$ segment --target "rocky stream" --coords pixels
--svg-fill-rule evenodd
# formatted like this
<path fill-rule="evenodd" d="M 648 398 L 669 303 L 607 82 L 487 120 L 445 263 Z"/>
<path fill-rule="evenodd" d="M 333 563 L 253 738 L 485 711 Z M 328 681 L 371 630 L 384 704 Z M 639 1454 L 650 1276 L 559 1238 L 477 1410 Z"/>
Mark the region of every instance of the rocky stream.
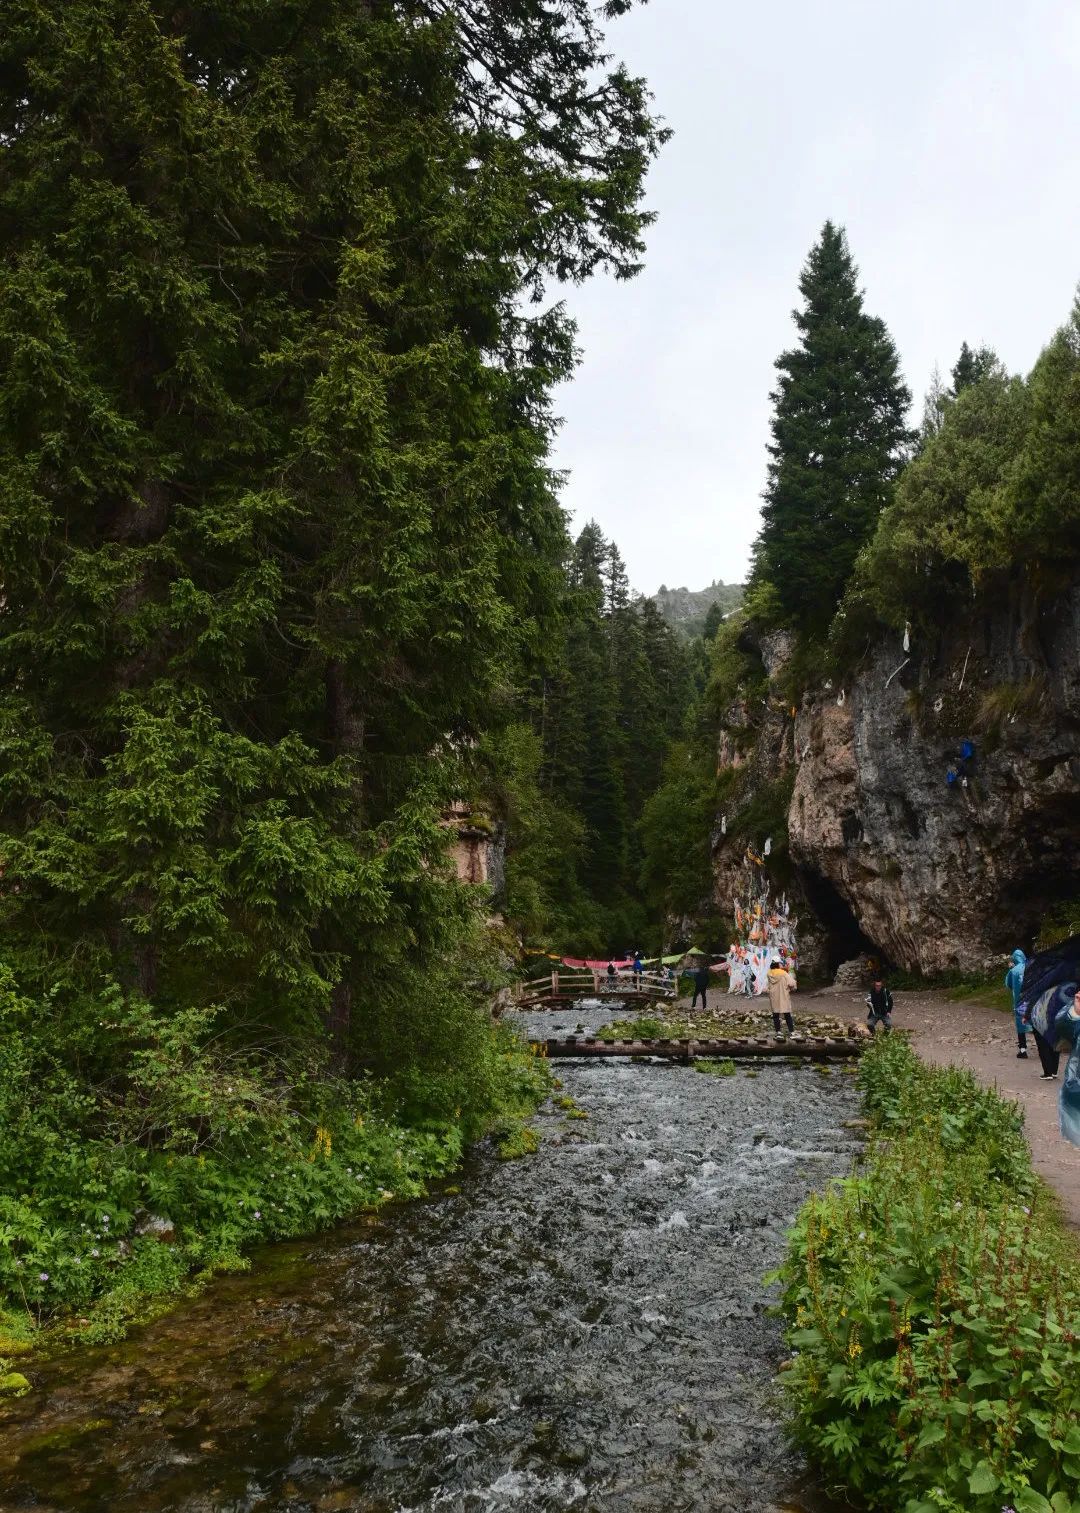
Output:
<path fill-rule="evenodd" d="M 121 1343 L 45 1362 L 33 1372 L 34 1392 L 5 1408 L 0 1440 L 0 1507 L 44 1513 L 404 1513 L 414 1509 L 823 1511 L 829 1504 L 784 1436 L 776 1373 L 785 1348 L 761 1276 L 781 1257 L 784 1232 L 806 1194 L 849 1168 L 857 1139 L 844 1125 L 857 1106 L 853 1079 L 839 1067 L 744 1065 L 731 1077 L 703 1075 L 690 1066 L 628 1063 L 559 1066 L 566 1093 L 588 1116 L 551 1104 L 537 1118 L 542 1150 L 529 1161 L 503 1162 L 481 1147 L 454 1180 L 420 1202 L 391 1208 L 314 1240 L 270 1247 L 255 1257 L 251 1273 L 218 1278 L 207 1291 Z M 539 1035 L 598 1027 L 611 1011 L 536 1015 L 522 1027 Z"/>

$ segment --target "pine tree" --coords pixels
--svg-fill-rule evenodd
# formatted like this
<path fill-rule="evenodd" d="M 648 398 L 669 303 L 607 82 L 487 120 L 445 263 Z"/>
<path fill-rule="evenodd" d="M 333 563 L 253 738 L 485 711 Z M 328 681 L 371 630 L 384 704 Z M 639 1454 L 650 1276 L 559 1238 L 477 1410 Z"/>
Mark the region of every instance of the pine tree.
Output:
<path fill-rule="evenodd" d="M 939 368 L 935 365 L 924 401 L 923 416 L 920 428 L 918 445 L 921 451 L 939 432 L 942 426 L 946 409 L 951 399 L 955 397 L 942 380 Z"/>
<path fill-rule="evenodd" d="M 964 340 L 958 359 L 951 372 L 952 382 L 952 397 L 957 397 L 963 390 L 980 381 L 1000 367 L 1000 363 L 995 352 L 991 348 L 983 346 L 973 351 Z"/>
<path fill-rule="evenodd" d="M 781 376 L 775 392 L 769 474 L 754 564 L 754 579 L 773 583 L 785 622 L 818 633 L 828 624 L 861 546 L 871 535 L 912 438 L 904 422 L 911 395 L 900 378 L 897 353 L 883 321 L 866 313 L 844 231 L 827 221 L 799 279 L 804 306 L 793 314 L 801 339 L 799 347 L 783 352 L 775 362 Z"/>
<path fill-rule="evenodd" d="M 234 1016 L 307 1031 L 330 1022 L 336 1041 L 416 987 L 452 941 L 461 906 L 440 882 L 439 803 L 455 783 L 454 752 L 489 720 L 493 702 L 542 640 L 557 590 L 566 531 L 547 463 L 550 385 L 573 365 L 573 330 L 562 315 L 522 304 L 548 277 L 581 278 L 598 266 L 632 274 L 641 254 L 643 172 L 660 139 L 641 83 L 606 65 L 596 19 L 586 1 L 397 5 L 385 0 L 332 0 L 299 10 L 290 0 L 163 6 L 155 0 L 9 0 L 0 41 L 0 237 L 0 562 L 0 850 L 6 871 L 0 913 L 6 948 L 33 990 L 58 986 L 75 1000 L 116 979 L 126 995 L 162 1006 L 226 1003 Z"/>
<path fill-rule="evenodd" d="M 706 615 L 702 631 L 702 640 L 706 642 L 712 642 L 724 620 L 724 612 L 718 599 L 710 605 Z"/>

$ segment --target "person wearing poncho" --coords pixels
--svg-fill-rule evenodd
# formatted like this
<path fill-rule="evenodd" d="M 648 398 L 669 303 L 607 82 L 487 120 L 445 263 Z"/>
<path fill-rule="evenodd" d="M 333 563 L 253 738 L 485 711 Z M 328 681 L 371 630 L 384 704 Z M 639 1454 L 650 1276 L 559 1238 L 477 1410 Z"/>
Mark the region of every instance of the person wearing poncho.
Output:
<path fill-rule="evenodd" d="M 1017 949 L 1012 952 L 1010 968 L 1005 977 L 1005 986 L 1011 991 L 1014 1011 L 1014 1022 L 1017 1035 L 1018 1046 L 1017 1057 L 1021 1059 L 1027 1059 L 1026 1026 L 1020 1011 L 1020 1003 L 1027 959 L 1023 950 Z"/>
<path fill-rule="evenodd" d="M 1075 1145 L 1080 1146 L 1080 988 L 1078 988 L 1069 1007 L 1058 1015 L 1055 1027 L 1058 1044 L 1065 1043 L 1069 1051 L 1065 1075 L 1059 1095 L 1059 1126 L 1062 1136 Z"/>
<path fill-rule="evenodd" d="M 1053 1057 L 1053 1071 L 1044 1071 L 1044 1077 L 1056 1076 L 1059 1045 L 1068 1052 L 1068 1060 L 1059 1095 L 1059 1126 L 1062 1137 L 1080 1147 L 1080 935 L 1075 935 L 1062 944 L 1030 959 L 1025 968 L 1020 1007 L 1024 1020 L 1034 1028 L 1041 1057 L 1045 1045 Z"/>

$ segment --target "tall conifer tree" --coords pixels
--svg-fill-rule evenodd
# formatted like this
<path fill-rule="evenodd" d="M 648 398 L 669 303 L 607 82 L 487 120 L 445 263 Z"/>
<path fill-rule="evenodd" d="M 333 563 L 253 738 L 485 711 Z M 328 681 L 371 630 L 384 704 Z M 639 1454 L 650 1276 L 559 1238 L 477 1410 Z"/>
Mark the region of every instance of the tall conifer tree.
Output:
<path fill-rule="evenodd" d="M 844 230 L 827 222 L 803 269 L 799 284 L 805 305 L 793 314 L 802 341 L 775 360 L 781 377 L 775 391 L 769 473 L 753 575 L 774 585 L 785 622 L 818 633 L 830 620 L 858 552 L 872 532 L 912 438 L 904 421 L 911 396 L 900 377 L 897 352 L 883 321 L 866 313 Z"/>
<path fill-rule="evenodd" d="M 420 0 L 252 0 L 175 7 L 150 0 L 10 0 L 0 32 L 0 371 L 0 576 L 0 929 L 28 987 L 91 995 L 112 978 L 129 1000 L 174 1007 L 214 1003 L 293 1031 L 330 1022 L 338 1048 L 395 998 L 423 1001 L 418 978 L 452 948 L 460 902 L 440 882 L 439 804 L 453 789 L 456 751 L 482 726 L 550 615 L 566 534 L 547 463 L 550 384 L 573 366 L 573 329 L 562 314 L 522 302 L 549 278 L 580 279 L 599 266 L 632 274 L 641 252 L 643 172 L 660 139 L 642 83 L 606 61 L 598 14 L 586 0 L 452 4 Z"/>

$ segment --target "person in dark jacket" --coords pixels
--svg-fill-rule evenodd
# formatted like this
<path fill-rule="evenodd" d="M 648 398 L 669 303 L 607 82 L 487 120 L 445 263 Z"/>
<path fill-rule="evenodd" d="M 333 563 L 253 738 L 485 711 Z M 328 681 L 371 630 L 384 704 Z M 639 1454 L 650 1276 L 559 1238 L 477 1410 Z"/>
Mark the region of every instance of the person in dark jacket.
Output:
<path fill-rule="evenodd" d="M 892 995 L 882 977 L 878 976 L 873 981 L 871 990 L 865 998 L 868 1008 L 867 1023 L 871 1035 L 875 1034 L 879 1025 L 883 1027 L 885 1033 L 891 1033 L 891 1019 L 893 1007 Z"/>
<path fill-rule="evenodd" d="M 699 993 L 703 1009 L 707 1007 L 706 995 L 709 984 L 709 970 L 707 964 L 701 964 L 695 969 L 693 976 L 694 990 L 691 1007 L 695 1009 Z"/>
<path fill-rule="evenodd" d="M 1023 1022 L 1033 1030 L 1042 1067 L 1042 1080 L 1055 1080 L 1058 1074 L 1059 1058 L 1054 1031 L 1055 1022 L 1059 1012 L 1073 1001 L 1080 975 L 1080 934 L 1075 934 L 1067 940 L 1027 961 L 1017 1010 Z"/>

